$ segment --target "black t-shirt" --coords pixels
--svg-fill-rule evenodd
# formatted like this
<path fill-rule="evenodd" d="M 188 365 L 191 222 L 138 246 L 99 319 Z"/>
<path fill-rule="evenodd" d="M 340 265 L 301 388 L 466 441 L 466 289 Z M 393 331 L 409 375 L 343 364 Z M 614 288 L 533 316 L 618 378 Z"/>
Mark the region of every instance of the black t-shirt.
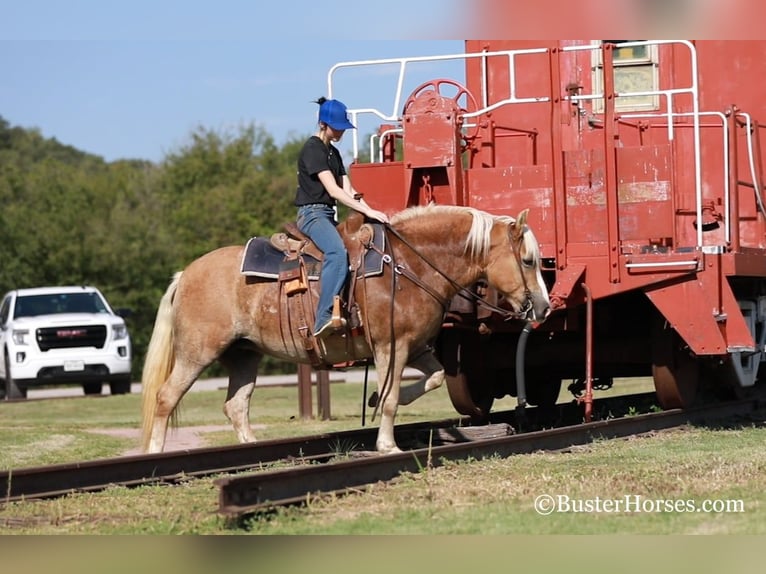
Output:
<path fill-rule="evenodd" d="M 322 203 L 332 206 L 336 204 L 335 199 L 329 195 L 318 178 L 318 173 L 329 169 L 333 174 L 338 185 L 342 187 L 342 176 L 347 174 L 339 151 L 331 144 L 327 145 L 317 136 L 312 136 L 305 142 L 298 159 L 298 185 L 294 205 L 299 206 L 316 203 Z"/>

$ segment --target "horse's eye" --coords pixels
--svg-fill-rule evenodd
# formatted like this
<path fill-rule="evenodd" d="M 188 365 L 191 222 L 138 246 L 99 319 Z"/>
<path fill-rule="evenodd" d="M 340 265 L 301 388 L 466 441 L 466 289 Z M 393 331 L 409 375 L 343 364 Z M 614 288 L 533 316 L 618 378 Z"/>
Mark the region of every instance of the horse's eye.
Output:
<path fill-rule="evenodd" d="M 530 268 L 534 268 L 535 264 L 534 256 L 530 258 L 522 258 L 522 265 L 525 267 Z"/>

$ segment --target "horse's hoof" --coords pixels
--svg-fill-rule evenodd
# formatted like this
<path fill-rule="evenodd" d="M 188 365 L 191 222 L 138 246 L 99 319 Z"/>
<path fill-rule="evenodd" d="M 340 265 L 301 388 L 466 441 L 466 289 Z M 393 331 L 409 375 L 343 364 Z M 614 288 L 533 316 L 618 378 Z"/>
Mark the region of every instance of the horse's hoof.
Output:
<path fill-rule="evenodd" d="M 398 446 L 394 445 L 392 446 L 378 447 L 377 449 L 379 453 L 383 455 L 394 454 L 398 454 L 403 452 Z"/>

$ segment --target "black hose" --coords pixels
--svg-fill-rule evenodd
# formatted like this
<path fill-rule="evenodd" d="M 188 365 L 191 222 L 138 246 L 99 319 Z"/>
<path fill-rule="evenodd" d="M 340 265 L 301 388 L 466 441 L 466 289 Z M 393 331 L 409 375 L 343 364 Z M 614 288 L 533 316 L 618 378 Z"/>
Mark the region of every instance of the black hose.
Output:
<path fill-rule="evenodd" d="M 532 322 L 528 321 L 524 325 L 517 344 L 516 357 L 516 367 L 515 371 L 516 377 L 517 401 L 516 414 L 517 421 L 520 427 L 525 415 L 525 408 L 527 404 L 526 396 L 525 369 L 525 350 L 528 337 L 533 327 Z"/>

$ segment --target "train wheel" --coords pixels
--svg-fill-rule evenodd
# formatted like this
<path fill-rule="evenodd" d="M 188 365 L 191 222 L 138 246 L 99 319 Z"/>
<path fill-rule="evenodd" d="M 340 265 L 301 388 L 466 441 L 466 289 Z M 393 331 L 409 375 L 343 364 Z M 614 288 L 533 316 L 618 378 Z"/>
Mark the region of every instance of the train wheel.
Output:
<path fill-rule="evenodd" d="M 474 422 L 479 423 L 486 422 L 494 400 L 493 388 L 494 380 L 483 366 L 480 336 L 476 333 L 449 330 L 442 333 L 438 345 L 440 360 L 445 368 L 447 387 L 451 402 L 458 413 L 471 417 Z"/>
<path fill-rule="evenodd" d="M 660 317 L 655 323 L 652 336 L 652 371 L 657 397 L 660 405 L 663 409 L 680 408 L 687 408 L 695 401 L 700 382 L 700 365 L 698 360 L 691 356 L 680 336 Z"/>
<path fill-rule="evenodd" d="M 469 380 L 465 373 L 459 373 L 453 376 L 447 374 L 446 381 L 449 395 L 452 403 L 457 412 L 463 415 L 470 416 L 475 423 L 482 423 L 487 421 L 494 399 L 492 392 L 486 392 L 482 389 L 481 381 Z"/>
<path fill-rule="evenodd" d="M 525 387 L 527 404 L 533 406 L 537 407 L 535 413 L 535 427 L 540 428 L 550 428 L 556 426 L 559 417 L 556 405 L 560 392 L 562 381 L 559 377 L 553 377 L 542 372 L 533 372 L 525 377 L 526 381 Z"/>
<path fill-rule="evenodd" d="M 542 377 L 531 379 L 527 378 L 527 383 L 525 388 L 527 396 L 527 401 L 530 405 L 534 405 L 545 408 L 554 406 L 557 402 L 560 392 L 562 382 L 561 378 Z"/>
<path fill-rule="evenodd" d="M 742 387 L 735 368 L 733 362 L 742 360 L 739 353 L 730 353 L 727 359 L 709 369 L 710 376 L 705 379 L 706 384 L 705 387 L 714 400 L 722 401 L 746 399 L 750 392 L 751 387 Z"/>

